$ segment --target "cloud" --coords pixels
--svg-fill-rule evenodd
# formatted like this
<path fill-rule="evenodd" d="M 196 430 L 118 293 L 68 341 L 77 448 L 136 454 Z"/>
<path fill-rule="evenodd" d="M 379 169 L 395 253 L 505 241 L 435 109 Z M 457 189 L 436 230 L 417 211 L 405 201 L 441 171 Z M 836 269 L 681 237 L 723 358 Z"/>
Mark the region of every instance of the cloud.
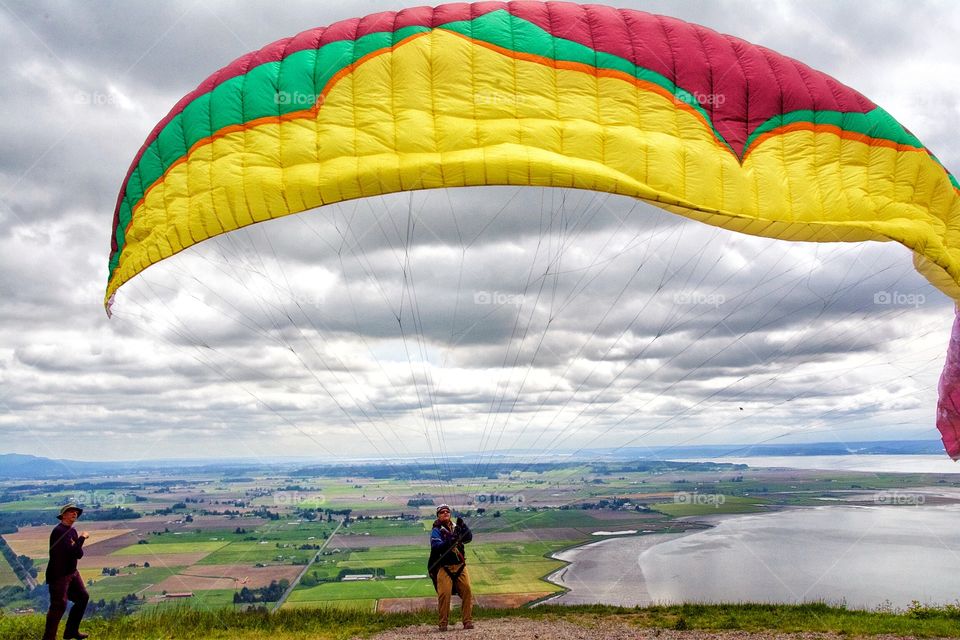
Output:
<path fill-rule="evenodd" d="M 0 8 L 1 58 L 0 266 L 0 433 L 10 451 L 91 458 L 370 454 L 380 455 L 533 446 L 536 450 L 681 442 L 753 442 L 794 432 L 805 438 L 916 435 L 931 437 L 937 378 L 948 331 L 951 303 L 913 271 L 907 250 L 895 245 L 793 245 L 721 232 L 628 199 L 585 191 L 504 187 L 401 194 L 335 205 L 216 238 L 149 269 L 121 291 L 112 322 L 101 308 L 112 214 L 118 188 L 143 138 L 174 103 L 215 69 L 270 41 L 343 18 L 397 7 L 373 2 L 346 5 L 191 3 L 105 7 L 42 3 Z M 913 5 L 908 15 L 884 5 L 865 13 L 859 3 L 843 2 L 811 8 L 801 3 L 657 3 L 636 7 L 692 20 L 795 56 L 865 92 L 915 132 L 949 168 L 959 165 L 960 92 L 947 79 L 959 76 L 953 50 L 960 27 L 936 3 Z"/>

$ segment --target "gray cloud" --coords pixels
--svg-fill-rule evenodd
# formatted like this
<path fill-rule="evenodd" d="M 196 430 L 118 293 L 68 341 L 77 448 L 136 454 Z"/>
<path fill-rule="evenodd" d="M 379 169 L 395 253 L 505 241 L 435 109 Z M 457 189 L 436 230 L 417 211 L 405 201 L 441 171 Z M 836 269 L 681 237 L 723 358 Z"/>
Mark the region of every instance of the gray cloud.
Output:
<path fill-rule="evenodd" d="M 792 432 L 805 437 L 932 437 L 936 381 L 948 332 L 951 303 L 913 271 L 907 250 L 891 245 L 794 245 L 727 234 L 623 198 L 573 190 L 493 188 L 414 193 L 351 202 L 260 225 L 212 240 L 148 270 L 122 289 L 112 322 L 100 308 L 115 195 L 131 160 L 155 121 L 211 72 L 248 51 L 303 29 L 398 6 L 366 1 L 345 6 L 212 3 L 143 5 L 34 3 L 0 8 L 3 83 L 0 87 L 0 297 L 0 432 L 8 450 L 60 456 L 51 443 L 65 441 L 78 458 L 349 453 L 394 455 L 440 448 L 441 434 L 455 451 L 515 446 L 550 448 L 680 442 L 754 442 Z M 863 6 L 856 2 L 806 3 L 727 2 L 643 3 L 643 9 L 692 20 L 799 58 L 859 89 L 892 112 L 954 170 L 959 163 L 960 96 L 954 85 L 959 20 L 945 18 L 943 4 Z"/>

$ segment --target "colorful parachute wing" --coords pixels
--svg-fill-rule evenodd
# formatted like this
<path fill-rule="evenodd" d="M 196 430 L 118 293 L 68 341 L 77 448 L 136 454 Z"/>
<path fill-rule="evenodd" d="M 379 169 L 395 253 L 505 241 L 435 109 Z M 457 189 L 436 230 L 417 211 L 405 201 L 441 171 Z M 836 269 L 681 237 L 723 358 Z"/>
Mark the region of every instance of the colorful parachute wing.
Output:
<path fill-rule="evenodd" d="M 913 250 L 918 270 L 951 298 L 960 299 L 960 184 L 910 132 L 868 99 L 830 77 L 773 51 L 678 20 L 636 11 L 553 2 L 486 2 L 425 7 L 377 14 L 303 32 L 237 59 L 183 98 L 153 130 L 133 162 L 121 188 L 114 216 L 106 305 L 122 284 L 152 264 L 206 239 L 254 223 L 345 200 L 406 190 L 481 185 L 527 185 L 583 188 L 632 196 L 705 223 L 749 234 L 802 241 L 894 240 Z"/>

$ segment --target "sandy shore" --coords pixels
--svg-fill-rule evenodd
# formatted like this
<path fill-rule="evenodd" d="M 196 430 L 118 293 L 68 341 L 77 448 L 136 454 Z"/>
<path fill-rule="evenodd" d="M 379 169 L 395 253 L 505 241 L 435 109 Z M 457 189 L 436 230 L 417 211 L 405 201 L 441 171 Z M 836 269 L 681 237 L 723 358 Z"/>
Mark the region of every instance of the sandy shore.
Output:
<path fill-rule="evenodd" d="M 551 604 L 605 604 L 621 606 L 646 606 L 653 604 L 638 561 L 639 555 L 656 545 L 697 532 L 693 530 L 682 533 L 652 534 L 635 536 L 607 538 L 582 546 L 555 553 L 551 557 L 570 563 L 547 577 L 548 581 L 570 590 L 546 601 Z M 598 548 L 611 546 L 621 548 L 623 553 L 597 553 Z"/>
<path fill-rule="evenodd" d="M 656 605 L 646 587 L 646 582 L 639 561 L 640 555 L 660 544 L 697 533 L 703 529 L 693 529 L 680 533 L 655 533 L 639 535 L 605 537 L 595 542 L 552 554 L 552 558 L 571 563 L 546 577 L 547 581 L 570 590 L 543 602 L 551 604 L 604 604 L 629 607 Z M 718 514 L 682 517 L 677 520 L 715 526 L 722 521 L 752 514 Z M 597 552 L 601 546 L 622 547 L 622 553 Z"/>

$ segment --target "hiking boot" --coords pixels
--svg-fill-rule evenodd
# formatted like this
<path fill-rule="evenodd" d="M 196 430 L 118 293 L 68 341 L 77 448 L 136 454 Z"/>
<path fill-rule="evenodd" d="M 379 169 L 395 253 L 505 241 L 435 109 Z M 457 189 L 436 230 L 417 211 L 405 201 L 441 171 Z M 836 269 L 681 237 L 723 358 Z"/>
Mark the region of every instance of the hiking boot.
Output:
<path fill-rule="evenodd" d="M 464 622 L 463 625 L 463 629 L 467 630 L 468 629 L 473 629 L 475 625 L 471 622 Z"/>
<path fill-rule="evenodd" d="M 448 630 L 448 626 L 446 624 L 443 624 L 439 625 L 439 631 L 441 632 L 445 632 Z"/>
<path fill-rule="evenodd" d="M 79 632 L 75 632 L 68 635 L 64 634 L 64 640 L 85 640 L 89 637 L 88 634 L 83 633 Z"/>

